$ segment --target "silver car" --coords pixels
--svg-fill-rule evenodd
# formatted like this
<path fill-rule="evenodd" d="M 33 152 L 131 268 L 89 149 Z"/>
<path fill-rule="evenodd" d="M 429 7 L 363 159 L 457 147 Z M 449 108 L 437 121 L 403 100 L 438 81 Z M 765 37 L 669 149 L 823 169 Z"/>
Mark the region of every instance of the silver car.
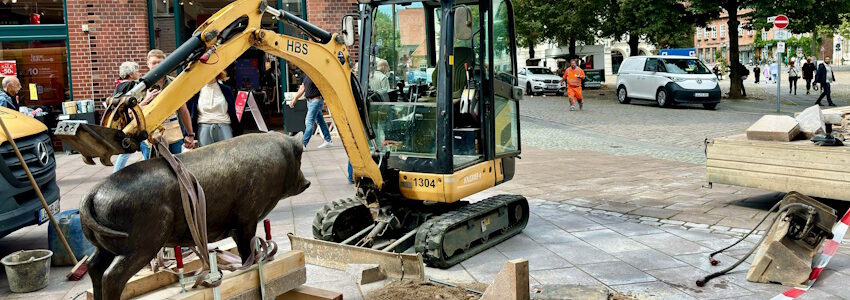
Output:
<path fill-rule="evenodd" d="M 561 85 L 560 82 L 561 78 L 554 74 L 552 71 L 545 67 L 528 66 L 520 69 L 518 73 L 519 82 L 519 86 L 525 88 L 525 93 L 528 95 L 540 95 L 544 93 L 553 93 L 560 96 L 564 94 L 565 90 L 565 86 Z"/>

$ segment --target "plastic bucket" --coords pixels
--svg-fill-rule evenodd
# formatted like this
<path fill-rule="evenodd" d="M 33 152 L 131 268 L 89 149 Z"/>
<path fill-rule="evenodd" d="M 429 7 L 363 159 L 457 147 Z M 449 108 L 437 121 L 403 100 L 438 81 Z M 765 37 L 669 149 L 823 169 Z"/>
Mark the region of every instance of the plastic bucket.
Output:
<path fill-rule="evenodd" d="M 39 250 L 23 250 L 15 252 L 4 257 L 0 262 L 4 265 L 9 285 L 10 291 L 17 293 L 23 293 L 35 291 L 47 287 L 50 268 L 51 257 L 54 253 L 49 250 Z"/>

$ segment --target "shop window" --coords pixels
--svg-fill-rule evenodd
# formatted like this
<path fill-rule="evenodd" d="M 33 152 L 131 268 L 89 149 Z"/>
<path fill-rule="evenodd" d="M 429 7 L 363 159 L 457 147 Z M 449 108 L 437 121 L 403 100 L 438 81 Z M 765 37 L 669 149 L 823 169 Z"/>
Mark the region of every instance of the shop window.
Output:
<path fill-rule="evenodd" d="M 21 105 L 34 106 L 44 106 L 61 105 L 61 102 L 70 99 L 70 93 L 67 73 L 68 67 L 66 44 L 64 40 L 58 41 L 36 41 L 0 42 L 0 61 L 7 61 L 14 62 L 17 75 L 23 88 L 18 95 Z"/>
<path fill-rule="evenodd" d="M 49 0 L 19 0 L 11 1 L 5 0 L 0 2 L 0 25 L 30 25 L 53 24 L 65 24 L 63 1 Z"/>

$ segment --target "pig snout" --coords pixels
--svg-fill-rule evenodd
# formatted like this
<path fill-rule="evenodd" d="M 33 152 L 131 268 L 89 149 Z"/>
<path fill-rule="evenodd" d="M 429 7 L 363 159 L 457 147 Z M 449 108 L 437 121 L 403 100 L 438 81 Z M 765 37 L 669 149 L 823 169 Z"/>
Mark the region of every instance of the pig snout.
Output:
<path fill-rule="evenodd" d="M 309 188 L 311 184 L 311 182 L 310 181 L 305 179 L 303 175 L 303 173 L 299 172 L 298 180 L 299 182 L 299 188 L 297 194 L 299 194 L 303 192 Z"/>

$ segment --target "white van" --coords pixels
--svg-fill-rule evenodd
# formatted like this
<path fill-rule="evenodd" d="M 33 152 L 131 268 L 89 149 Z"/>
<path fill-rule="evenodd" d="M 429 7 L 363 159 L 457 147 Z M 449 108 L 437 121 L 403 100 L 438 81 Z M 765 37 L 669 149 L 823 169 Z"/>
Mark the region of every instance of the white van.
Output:
<path fill-rule="evenodd" d="M 701 104 L 707 109 L 714 109 L 721 100 L 721 93 L 716 76 L 697 58 L 686 56 L 633 56 L 625 59 L 619 69 L 617 80 L 617 96 L 620 103 L 627 104 L 633 99 L 656 101 L 660 107 L 668 107 L 680 103 L 692 103 Z"/>

